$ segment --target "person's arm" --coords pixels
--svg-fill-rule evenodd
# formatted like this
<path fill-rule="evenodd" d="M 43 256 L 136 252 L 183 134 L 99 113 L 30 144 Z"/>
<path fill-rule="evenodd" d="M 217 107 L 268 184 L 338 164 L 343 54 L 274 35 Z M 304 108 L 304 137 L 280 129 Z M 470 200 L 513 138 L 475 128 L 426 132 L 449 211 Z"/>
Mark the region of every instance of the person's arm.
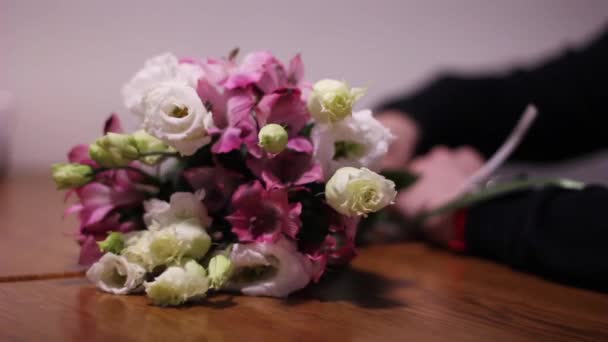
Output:
<path fill-rule="evenodd" d="M 514 72 L 505 76 L 470 78 L 447 76 L 436 81 L 411 96 L 396 99 L 381 106 L 381 111 L 397 111 L 406 113 L 417 123 L 418 135 L 417 154 L 424 153 L 435 145 L 441 144 L 450 146 L 471 145 L 488 157 L 499 147 L 515 124 L 527 104 L 534 103 L 539 110 L 539 117 L 514 155 L 513 159 L 543 161 L 567 158 L 608 146 L 605 132 L 608 122 L 607 92 L 604 83 L 608 76 L 608 32 L 580 51 L 569 52 L 534 69 Z"/>
<path fill-rule="evenodd" d="M 536 273 L 555 280 L 575 285 L 608 291 L 608 201 L 608 188 L 597 186 L 589 186 L 581 190 L 567 190 L 553 187 L 535 191 L 520 192 L 492 200 L 468 209 L 464 223 L 464 248 L 469 253 L 511 265 L 515 268 Z"/>

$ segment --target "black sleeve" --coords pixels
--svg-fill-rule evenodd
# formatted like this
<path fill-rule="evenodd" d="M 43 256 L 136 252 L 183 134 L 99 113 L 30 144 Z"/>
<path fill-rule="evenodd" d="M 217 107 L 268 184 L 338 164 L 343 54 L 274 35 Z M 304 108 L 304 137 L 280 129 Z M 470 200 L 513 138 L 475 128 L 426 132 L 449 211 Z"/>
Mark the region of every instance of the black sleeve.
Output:
<path fill-rule="evenodd" d="M 520 192 L 486 202 L 469 209 L 465 232 L 465 239 L 468 251 L 473 254 L 509 264 L 515 268 L 532 272 L 560 281 L 574 285 L 608 291 L 608 188 L 597 186 L 589 186 L 582 190 L 568 190 L 554 187 L 533 191 Z"/>
<path fill-rule="evenodd" d="M 608 91 L 605 83 L 608 78 L 608 30 L 592 43 L 578 51 L 570 51 L 538 67 L 528 70 L 517 70 L 503 76 L 471 78 L 444 76 L 412 95 L 395 99 L 382 105 L 379 109 L 395 109 L 408 113 L 417 121 L 421 129 L 421 139 L 417 149 L 417 153 L 423 153 L 438 143 L 450 146 L 471 145 L 489 157 L 500 145 L 514 126 L 528 103 L 534 103 L 539 110 L 539 117 L 513 157 L 520 160 L 548 161 L 568 158 L 608 146 L 606 131 L 608 124 Z"/>

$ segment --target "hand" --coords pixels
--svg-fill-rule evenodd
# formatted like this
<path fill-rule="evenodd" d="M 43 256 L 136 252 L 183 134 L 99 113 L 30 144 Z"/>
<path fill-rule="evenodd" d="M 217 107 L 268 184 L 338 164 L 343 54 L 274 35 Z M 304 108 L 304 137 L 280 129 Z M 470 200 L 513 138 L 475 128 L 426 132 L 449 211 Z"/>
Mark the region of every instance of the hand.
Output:
<path fill-rule="evenodd" d="M 376 115 L 376 118 L 383 124 L 391 130 L 395 138 L 390 147 L 388 152 L 383 161 L 382 167 L 385 169 L 403 169 L 411 158 L 415 150 L 416 145 L 418 141 L 419 131 L 418 127 L 414 121 L 405 113 L 397 111 L 385 111 Z"/>
<path fill-rule="evenodd" d="M 406 217 L 413 218 L 436 209 L 461 195 L 462 186 L 467 178 L 483 165 L 483 160 L 480 154 L 470 147 L 462 147 L 454 149 L 449 149 L 445 147 L 436 147 L 426 155 L 415 159 L 409 165 L 410 170 L 420 175 L 420 179 L 410 188 L 399 194 L 396 200 L 396 209 Z M 426 220 L 423 225 L 425 234 L 432 240 L 444 246 L 451 240 L 454 229 L 451 215 L 439 215 Z"/>

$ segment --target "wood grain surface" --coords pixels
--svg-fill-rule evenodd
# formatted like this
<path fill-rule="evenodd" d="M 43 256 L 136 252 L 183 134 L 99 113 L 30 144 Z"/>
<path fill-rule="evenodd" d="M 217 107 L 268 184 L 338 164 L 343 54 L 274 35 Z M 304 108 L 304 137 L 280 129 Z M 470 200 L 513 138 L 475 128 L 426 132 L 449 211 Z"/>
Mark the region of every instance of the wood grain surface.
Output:
<path fill-rule="evenodd" d="M 152 306 L 144 296 L 116 296 L 100 293 L 82 278 L 8 282 L 0 283 L 0 341 L 109 341 L 130 340 L 153 341 L 330 341 L 608 341 L 608 295 L 551 283 L 535 276 L 516 272 L 504 266 L 431 248 L 421 243 L 394 243 L 363 248 L 351 268 L 332 270 L 322 282 L 296 294 L 286 300 L 247 297 L 225 294 L 212 296 L 206 302 L 181 308 L 160 308 Z M 0 276 L 76 271 L 77 247 L 65 232 L 74 228 L 74 222 L 61 221 L 62 198 L 44 178 L 23 176 L 0 187 L 0 216 L 2 227 Z"/>

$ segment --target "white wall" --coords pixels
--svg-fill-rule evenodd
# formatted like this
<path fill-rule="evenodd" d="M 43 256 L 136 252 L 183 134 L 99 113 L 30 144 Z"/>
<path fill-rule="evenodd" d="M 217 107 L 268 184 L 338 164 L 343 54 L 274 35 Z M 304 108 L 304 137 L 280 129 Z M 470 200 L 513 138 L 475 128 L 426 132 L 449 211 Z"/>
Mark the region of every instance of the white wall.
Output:
<path fill-rule="evenodd" d="M 122 0 L 90 1 L 0 0 L 0 87 L 12 90 L 18 98 L 16 124 L 12 130 L 12 170 L 47 167 L 50 163 L 62 160 L 69 147 L 78 142 L 89 142 L 100 134 L 101 123 L 110 111 L 118 111 L 129 117 L 122 108 L 119 87 L 141 64 L 145 58 L 164 51 L 172 51 L 179 55 L 216 56 L 226 54 L 233 46 L 240 46 L 242 51 L 270 49 L 283 59 L 302 51 L 308 76 L 312 81 L 321 77 L 344 78 L 354 85 L 368 86 L 369 92 L 363 104 L 371 105 L 389 94 L 412 88 L 421 81 L 446 68 L 465 70 L 502 69 L 514 63 L 529 63 L 556 51 L 565 44 L 579 44 L 608 20 L 608 0 L 509 0 L 499 1 L 477 0 L 455 1 L 404 0 L 386 1 L 341 1 L 319 0 L 297 1 L 166 1 L 156 0 L 130 1 Z"/>

